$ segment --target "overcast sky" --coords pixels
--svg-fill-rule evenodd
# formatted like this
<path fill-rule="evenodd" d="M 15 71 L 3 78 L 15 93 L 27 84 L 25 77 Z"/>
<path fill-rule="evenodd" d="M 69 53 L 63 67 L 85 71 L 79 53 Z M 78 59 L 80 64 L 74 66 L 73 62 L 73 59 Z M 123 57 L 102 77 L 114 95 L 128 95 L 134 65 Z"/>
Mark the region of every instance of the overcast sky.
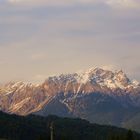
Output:
<path fill-rule="evenodd" d="M 0 82 L 4 82 L 16 80 L 20 80 L 34 82 L 40 82 L 51 75 L 63 73 L 71 73 L 83 69 L 87 69 L 91 67 L 103 67 L 107 69 L 122 69 L 132 78 L 134 78 L 140 81 L 140 0 L 0 0 Z"/>

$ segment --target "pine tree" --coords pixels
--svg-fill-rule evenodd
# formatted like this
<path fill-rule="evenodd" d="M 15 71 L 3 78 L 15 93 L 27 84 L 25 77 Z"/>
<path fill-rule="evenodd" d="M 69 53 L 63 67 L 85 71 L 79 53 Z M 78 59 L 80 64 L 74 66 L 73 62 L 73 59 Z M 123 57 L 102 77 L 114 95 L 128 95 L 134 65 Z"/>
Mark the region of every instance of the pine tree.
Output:
<path fill-rule="evenodd" d="M 130 130 L 129 130 L 126 136 L 126 140 L 134 140 L 133 132 Z"/>

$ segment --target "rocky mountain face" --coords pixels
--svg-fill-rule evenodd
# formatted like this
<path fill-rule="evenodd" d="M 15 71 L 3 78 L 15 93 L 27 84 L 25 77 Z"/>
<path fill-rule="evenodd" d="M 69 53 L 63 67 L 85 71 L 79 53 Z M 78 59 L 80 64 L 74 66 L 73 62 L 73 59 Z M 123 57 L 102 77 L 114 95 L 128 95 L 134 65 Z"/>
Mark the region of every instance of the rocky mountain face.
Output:
<path fill-rule="evenodd" d="M 57 76 L 47 78 L 45 82 L 39 85 L 29 84 L 31 83 L 15 82 L 11 82 L 7 84 L 0 86 L 0 109 L 5 112 L 10 113 L 21 115 L 27 115 L 33 113 L 38 114 L 43 116 L 47 116 L 48 114 L 52 114 L 60 116 L 73 117 L 78 117 L 86 119 L 92 122 L 103 124 L 108 124 L 132 128 L 131 121 L 135 130 L 140 130 L 140 128 L 137 124 L 138 120 L 140 123 L 139 113 L 140 115 L 140 84 L 136 81 L 130 80 L 122 70 L 114 72 L 97 68 L 93 68 L 86 71 L 81 72 L 72 74 L 64 74 Z M 137 118 L 137 121 L 134 119 Z"/>

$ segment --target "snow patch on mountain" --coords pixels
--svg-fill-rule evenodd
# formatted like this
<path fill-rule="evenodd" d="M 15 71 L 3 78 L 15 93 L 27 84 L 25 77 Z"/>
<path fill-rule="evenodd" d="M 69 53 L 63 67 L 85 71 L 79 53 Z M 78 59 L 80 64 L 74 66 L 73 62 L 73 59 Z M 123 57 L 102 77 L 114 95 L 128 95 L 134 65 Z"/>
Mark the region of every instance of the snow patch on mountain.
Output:
<path fill-rule="evenodd" d="M 92 68 L 86 71 L 78 72 L 73 74 L 69 74 L 57 76 L 49 78 L 49 81 L 51 78 L 51 80 L 62 83 L 69 82 L 79 83 L 80 85 L 85 84 L 89 82 L 93 84 L 96 84 L 101 86 L 106 87 L 113 89 L 119 88 L 121 89 L 125 89 L 131 86 L 131 87 L 136 88 L 140 85 L 136 80 L 132 81 L 130 81 L 128 77 L 126 75 L 122 70 L 113 72 L 108 70 L 104 70 L 100 68 Z M 80 90 L 81 86 L 79 86 L 78 93 Z"/>

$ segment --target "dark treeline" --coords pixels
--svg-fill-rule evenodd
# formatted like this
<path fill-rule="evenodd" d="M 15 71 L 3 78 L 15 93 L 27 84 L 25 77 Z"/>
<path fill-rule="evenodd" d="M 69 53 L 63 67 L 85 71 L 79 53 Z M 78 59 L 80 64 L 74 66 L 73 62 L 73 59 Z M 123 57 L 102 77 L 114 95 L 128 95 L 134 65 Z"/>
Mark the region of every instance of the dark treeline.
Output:
<path fill-rule="evenodd" d="M 31 115 L 26 117 L 22 117 L 14 115 L 10 115 L 0 112 L 0 138 L 2 138 L 2 140 L 50 140 L 50 125 L 53 121 L 53 126 L 54 140 L 140 140 L 140 134 L 137 133 L 130 130 L 109 126 L 105 126 L 94 124 L 90 124 L 88 121 L 79 119 L 61 118 L 54 116 L 49 116 L 45 118 L 43 117 L 35 116 Z"/>

